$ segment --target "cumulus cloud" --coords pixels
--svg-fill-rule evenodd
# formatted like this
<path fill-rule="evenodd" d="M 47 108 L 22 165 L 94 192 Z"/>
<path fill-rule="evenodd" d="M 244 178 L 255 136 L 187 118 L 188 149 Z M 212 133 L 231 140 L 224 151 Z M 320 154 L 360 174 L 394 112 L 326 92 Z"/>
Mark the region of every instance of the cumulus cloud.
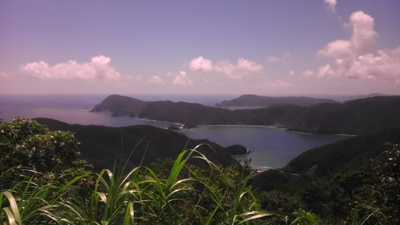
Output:
<path fill-rule="evenodd" d="M 327 44 L 323 49 L 317 52 L 317 55 L 322 57 L 333 58 L 344 58 L 353 56 L 354 52 L 353 51 L 351 42 L 347 40 L 337 40 Z"/>
<path fill-rule="evenodd" d="M 276 62 L 280 62 L 285 65 L 291 63 L 291 60 L 292 56 L 290 52 L 283 52 L 281 57 L 270 56 L 267 58 L 267 62 L 271 63 Z"/>
<path fill-rule="evenodd" d="M 212 61 L 204 58 L 205 57 L 199 56 L 201 57 L 196 58 L 192 60 L 191 59 L 190 65 L 190 69 L 194 71 L 208 72 L 209 71 L 213 70 L 213 66 Z"/>
<path fill-rule="evenodd" d="M 302 73 L 302 78 L 306 78 L 307 79 L 313 77 L 315 72 L 311 70 L 307 70 Z"/>
<path fill-rule="evenodd" d="M 252 61 L 243 58 L 239 59 L 236 65 L 232 64 L 228 61 L 221 61 L 217 64 L 213 65 L 212 61 L 204 58 L 201 56 L 194 59 L 190 62 L 190 69 L 195 71 L 210 72 L 212 71 L 219 72 L 226 74 L 230 78 L 235 79 L 239 79 L 244 78 L 242 77 L 251 73 L 257 73 L 263 71 L 263 66 Z"/>
<path fill-rule="evenodd" d="M 274 56 L 271 56 L 267 58 L 267 62 L 277 62 L 280 60 L 278 58 Z"/>
<path fill-rule="evenodd" d="M 350 40 L 337 40 L 329 43 L 321 50 L 317 52 L 317 55 L 324 57 L 339 58 L 352 57 L 357 54 L 361 54 L 365 53 L 370 52 L 375 40 L 378 35 L 374 29 L 374 19 L 369 15 L 361 11 L 353 13 L 350 17 L 350 22 L 345 25 L 352 27 L 352 35 Z"/>
<path fill-rule="evenodd" d="M 184 85 L 191 85 L 193 83 L 192 80 L 190 80 L 185 71 L 181 71 L 180 70 L 179 75 L 176 76 L 173 81 L 173 84 Z"/>
<path fill-rule="evenodd" d="M 372 54 L 368 54 L 362 55 L 353 60 L 352 64 L 346 72 L 348 77 L 356 79 L 359 78 L 363 78 L 372 79 L 376 77 L 383 77 L 389 79 L 394 79 L 398 84 L 400 81 L 400 46 L 393 50 L 379 50 L 376 56 Z"/>
<path fill-rule="evenodd" d="M 340 76 L 347 77 L 351 79 L 375 79 L 379 77 L 382 78 L 395 80 L 398 83 L 400 83 L 400 46 L 395 49 L 378 50 L 376 54 L 372 54 L 371 50 L 376 41 L 378 35 L 374 28 L 374 19 L 369 15 L 361 11 L 353 13 L 350 17 L 350 21 L 345 26 L 352 26 L 352 34 L 350 40 L 337 40 L 329 43 L 321 50 L 316 53 L 319 57 L 334 58 L 336 68 L 332 68 L 329 64 L 318 68 L 317 77 L 324 77 L 328 78 L 336 76 Z"/>
<path fill-rule="evenodd" d="M 114 68 L 110 66 L 111 59 L 102 55 L 98 56 L 92 57 L 90 62 L 86 63 L 80 64 L 76 61 L 70 60 L 66 62 L 57 64 L 52 67 L 47 63 L 43 61 L 35 62 L 26 64 L 21 67 L 22 71 L 28 75 L 33 78 L 42 79 L 80 79 L 84 80 L 97 79 L 117 79 L 121 76 Z"/>
<path fill-rule="evenodd" d="M 335 72 L 332 70 L 330 65 L 328 64 L 324 66 L 322 66 L 318 68 L 317 77 L 322 78 L 328 78 L 333 77 L 335 76 Z"/>
<path fill-rule="evenodd" d="M 325 4 L 327 4 L 328 9 L 332 11 L 333 12 L 335 12 L 336 11 L 335 6 L 336 8 L 337 1 L 335 0 L 324 0 Z"/>
<path fill-rule="evenodd" d="M 294 86 L 290 83 L 285 81 L 280 80 L 276 79 L 278 80 L 270 81 L 266 81 L 264 82 L 264 86 L 271 87 L 289 87 Z"/>
<path fill-rule="evenodd" d="M 351 38 L 351 42 L 354 49 L 359 52 L 361 53 L 365 53 L 370 51 L 372 46 L 375 42 L 375 40 L 378 35 L 376 31 L 374 29 L 374 19 L 369 15 L 361 11 L 360 11 L 353 13 L 350 17 L 350 23 L 349 23 L 353 28 L 353 33 Z"/>
<path fill-rule="evenodd" d="M 295 71 L 291 70 L 290 70 L 288 74 L 290 76 L 295 76 L 296 75 Z"/>
<path fill-rule="evenodd" d="M 149 79 L 150 84 L 151 83 L 160 84 L 165 84 L 165 83 L 162 78 L 159 77 L 161 76 L 153 76 L 153 77 Z"/>

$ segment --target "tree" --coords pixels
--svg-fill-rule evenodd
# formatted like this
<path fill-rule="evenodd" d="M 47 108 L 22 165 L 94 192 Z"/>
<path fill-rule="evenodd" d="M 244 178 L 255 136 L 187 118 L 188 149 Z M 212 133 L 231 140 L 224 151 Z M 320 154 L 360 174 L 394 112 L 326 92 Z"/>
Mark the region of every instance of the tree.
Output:
<path fill-rule="evenodd" d="M 0 120 L 0 175 L 1 181 L 0 189 L 6 188 L 10 188 L 12 184 L 19 181 L 18 176 L 27 171 L 36 172 L 47 174 L 49 178 L 59 175 L 64 174 L 68 171 L 75 173 L 84 169 L 86 162 L 80 159 L 80 154 L 77 150 L 77 141 L 72 132 L 54 131 L 50 131 L 46 126 L 42 125 L 31 119 L 16 118 L 9 122 L 4 122 Z"/>

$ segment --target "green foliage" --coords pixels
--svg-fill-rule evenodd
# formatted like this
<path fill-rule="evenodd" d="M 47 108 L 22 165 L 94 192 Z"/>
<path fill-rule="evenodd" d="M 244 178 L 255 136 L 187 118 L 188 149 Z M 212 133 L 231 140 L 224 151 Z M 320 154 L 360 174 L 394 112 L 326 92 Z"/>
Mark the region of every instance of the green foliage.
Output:
<path fill-rule="evenodd" d="M 187 224 L 247 224 L 264 217 L 271 217 L 275 213 L 261 212 L 258 202 L 247 183 L 252 171 L 247 164 L 228 167 L 216 166 L 198 150 L 204 146 L 200 145 L 180 153 L 176 160 L 164 160 L 149 167 L 139 166 L 127 173 L 123 171 L 116 172 L 105 169 L 98 174 L 93 174 L 85 171 L 79 154 L 76 149 L 77 142 L 71 132 L 51 131 L 32 120 L 18 118 L 10 122 L 1 122 L 1 161 L 0 225 L 43 224 Z M 186 163 L 190 160 L 201 160 L 211 169 L 205 170 Z"/>
<path fill-rule="evenodd" d="M 175 160 L 169 159 L 160 160 L 148 166 L 138 166 L 129 171 L 112 171 L 105 168 L 98 174 L 88 172 L 76 148 L 78 143 L 71 132 L 50 131 L 45 127 L 31 120 L 18 118 L 8 123 L 0 121 L 1 142 L 0 175 L 0 225 L 67 224 L 97 225 L 160 224 L 304 224 L 397 224 L 400 218 L 398 209 L 399 201 L 399 145 L 388 144 L 383 161 L 373 161 L 369 165 L 357 170 L 349 170 L 324 177 L 305 177 L 298 182 L 298 186 L 283 186 L 273 191 L 254 194 L 248 180 L 254 174 L 247 161 L 242 165 L 238 164 L 228 167 L 213 164 L 199 149 L 212 146 L 200 145 L 180 153 Z M 194 160 L 202 161 L 209 169 L 200 168 L 187 163 Z"/>
<path fill-rule="evenodd" d="M 273 207 L 277 207 L 284 211 L 289 211 L 296 207 L 300 207 L 319 215 L 324 223 L 333 224 L 349 224 L 345 222 L 351 222 L 351 224 L 398 224 L 400 217 L 398 207 L 400 205 L 399 196 L 400 185 L 399 174 L 399 144 L 385 144 L 387 151 L 382 155 L 383 161 L 374 160 L 364 167 L 357 169 L 350 169 L 336 173 L 323 177 L 314 177 L 304 176 L 301 182 L 293 183 L 289 183 L 273 191 L 258 193 L 256 194 L 261 200 L 263 208 Z"/>
<path fill-rule="evenodd" d="M 12 183 L 20 181 L 14 177 L 23 179 L 27 172 L 26 171 L 32 170 L 41 174 L 49 181 L 59 177 L 63 177 L 64 181 L 83 174 L 87 171 L 85 171 L 86 162 L 80 159 L 80 154 L 77 150 L 77 142 L 74 136 L 71 132 L 51 131 L 46 127 L 33 120 L 27 119 L 17 118 L 9 122 L 0 121 L 0 177 L 2 180 L 0 188 L 7 188 L 11 187 Z"/>

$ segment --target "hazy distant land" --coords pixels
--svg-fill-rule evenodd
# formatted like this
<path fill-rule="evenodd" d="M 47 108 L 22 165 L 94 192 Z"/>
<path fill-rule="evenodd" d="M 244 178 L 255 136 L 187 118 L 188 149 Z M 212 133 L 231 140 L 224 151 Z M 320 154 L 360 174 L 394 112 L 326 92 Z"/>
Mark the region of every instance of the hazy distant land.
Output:
<path fill-rule="evenodd" d="M 298 106 L 305 106 L 303 107 L 311 106 L 322 103 L 340 103 L 330 99 L 323 99 L 307 97 L 272 97 L 268 96 L 248 95 L 241 95 L 240 97 L 235 99 L 222 101 L 222 102 L 215 105 L 218 107 L 235 107 L 239 106 L 244 107 L 246 106 L 251 107 L 268 107 L 280 105 L 288 105 L 290 104 Z"/>

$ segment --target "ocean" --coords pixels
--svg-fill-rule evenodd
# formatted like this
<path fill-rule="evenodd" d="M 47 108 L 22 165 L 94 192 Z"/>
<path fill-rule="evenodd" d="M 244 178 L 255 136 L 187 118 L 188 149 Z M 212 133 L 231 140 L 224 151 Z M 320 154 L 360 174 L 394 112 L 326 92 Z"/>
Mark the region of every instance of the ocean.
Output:
<path fill-rule="evenodd" d="M 188 129 L 177 131 L 184 134 L 193 139 L 208 139 L 224 147 L 235 144 L 241 144 L 251 151 L 250 155 L 252 167 L 263 170 L 270 168 L 279 168 L 284 166 L 291 160 L 306 150 L 328 144 L 348 138 L 347 136 L 339 135 L 316 135 L 288 132 L 283 129 L 266 127 L 248 126 L 200 126 L 193 129 Z M 155 121 L 151 121 L 127 117 L 111 117 L 111 115 L 106 113 L 93 113 L 89 112 L 95 105 L 100 103 L 108 95 L 0 95 L 0 117 L 5 121 L 9 121 L 16 117 L 32 118 L 43 117 L 59 120 L 70 124 L 115 126 L 116 127 L 145 124 L 167 129 L 172 123 Z M 209 106 L 213 106 L 218 103 L 224 100 L 229 100 L 238 97 L 238 95 L 127 95 L 132 97 L 147 101 L 165 100 L 193 102 Z M 237 156 L 237 160 L 244 160 L 244 156 Z"/>

